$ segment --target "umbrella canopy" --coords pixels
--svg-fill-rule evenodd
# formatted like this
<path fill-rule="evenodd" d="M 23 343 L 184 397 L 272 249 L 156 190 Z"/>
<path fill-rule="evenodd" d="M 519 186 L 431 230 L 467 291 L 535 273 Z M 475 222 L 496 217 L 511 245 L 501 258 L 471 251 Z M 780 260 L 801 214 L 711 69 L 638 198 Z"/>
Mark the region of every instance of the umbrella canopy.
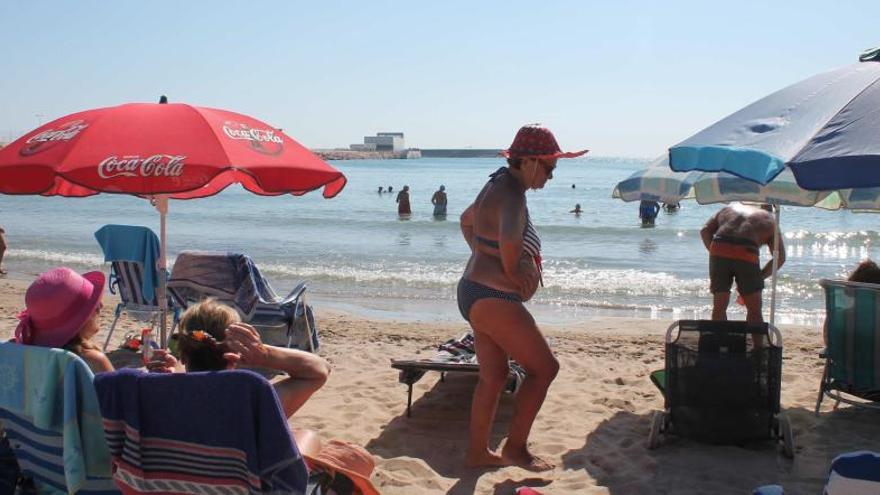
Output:
<path fill-rule="evenodd" d="M 81 197 L 104 193 L 128 194 L 149 198 L 160 214 L 160 272 L 158 302 L 162 311 L 160 343 L 166 345 L 167 304 L 166 291 L 166 218 L 169 199 L 189 199 L 214 195 L 236 182 L 251 192 L 262 195 L 301 194 L 323 187 L 323 197 L 332 198 L 347 184 L 344 175 L 279 130 L 251 117 L 229 111 L 178 104 L 167 104 L 164 97 L 159 104 L 128 104 L 79 112 L 55 120 L 27 134 L 0 150 L 0 193 L 53 195 Z"/>
<path fill-rule="evenodd" d="M 612 193 L 612 197 L 628 201 L 646 200 L 673 203 L 692 198 L 701 204 L 712 204 L 736 201 L 771 204 L 785 206 L 817 207 L 830 210 L 842 209 L 880 211 L 880 187 L 875 187 L 821 191 L 808 190 L 799 186 L 792 170 L 785 169 L 765 186 L 726 172 L 675 172 L 669 168 L 667 155 L 654 161 L 648 168 L 637 171 L 616 185 Z"/>
<path fill-rule="evenodd" d="M 766 185 L 789 166 L 801 188 L 812 190 L 831 190 L 858 187 L 880 187 L 880 111 L 880 51 L 875 50 L 862 57 L 862 62 L 816 75 L 774 93 L 740 110 L 669 149 L 670 167 L 676 171 L 728 172 L 740 177 Z"/>
<path fill-rule="evenodd" d="M 346 180 L 342 174 L 279 130 L 260 121 L 238 113 L 183 104 L 126 104 L 118 106 L 82 111 L 53 121 L 27 134 L 0 150 L 0 193 L 84 196 L 105 192 L 149 196 L 165 195 L 176 200 L 214 195 L 234 183 L 239 183 L 246 189 L 260 195 L 301 194 L 323 187 L 325 197 L 334 197 L 344 187 Z"/>

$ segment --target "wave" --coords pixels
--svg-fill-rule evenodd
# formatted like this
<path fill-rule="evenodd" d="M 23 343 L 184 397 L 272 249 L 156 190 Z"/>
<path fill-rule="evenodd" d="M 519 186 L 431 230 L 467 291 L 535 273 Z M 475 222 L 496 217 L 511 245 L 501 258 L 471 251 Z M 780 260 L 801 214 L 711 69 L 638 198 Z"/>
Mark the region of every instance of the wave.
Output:
<path fill-rule="evenodd" d="M 45 250 L 23 249 L 9 249 L 6 254 L 9 258 L 26 261 L 46 262 L 56 264 L 70 264 L 91 267 L 100 266 L 104 264 L 103 256 L 92 253 L 62 252 Z"/>

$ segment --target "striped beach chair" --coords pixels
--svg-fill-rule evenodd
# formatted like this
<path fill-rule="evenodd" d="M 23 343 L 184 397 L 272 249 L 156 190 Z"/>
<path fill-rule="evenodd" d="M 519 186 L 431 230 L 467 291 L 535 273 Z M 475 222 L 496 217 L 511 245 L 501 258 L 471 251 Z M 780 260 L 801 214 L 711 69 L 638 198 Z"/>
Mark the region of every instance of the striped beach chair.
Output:
<path fill-rule="evenodd" d="M 183 308 L 210 297 L 235 309 L 240 315 L 243 322 L 253 325 L 260 333 L 264 342 L 272 345 L 285 346 L 315 353 L 319 346 L 317 330 L 311 308 L 306 303 L 306 282 L 300 282 L 283 298 L 277 294 L 248 255 L 239 253 L 184 251 L 177 255 L 168 285 L 168 289 L 176 307 Z"/>
<path fill-rule="evenodd" d="M 825 349 L 819 356 L 826 360 L 815 410 L 817 416 L 824 396 L 836 400 L 835 407 L 841 402 L 853 405 L 880 409 L 880 285 L 874 284 L 822 279 L 820 283 L 825 292 L 826 312 L 825 331 L 827 336 Z"/>
<path fill-rule="evenodd" d="M 155 265 L 159 255 L 159 241 L 155 233 L 146 227 L 122 225 L 105 225 L 94 234 L 103 251 L 105 261 L 111 263 L 111 268 L 108 287 L 111 293 L 119 295 L 120 301 L 115 310 L 114 318 L 103 346 L 105 353 L 118 321 L 123 314 L 138 321 L 148 323 L 151 329 L 155 329 L 160 320 L 161 312 L 158 304 L 157 293 L 160 275 Z"/>
<path fill-rule="evenodd" d="M 32 480 L 38 493 L 58 494 L 103 495 L 120 493 L 111 479 L 111 460 L 104 435 L 98 403 L 92 382 L 93 376 L 87 365 L 78 357 L 65 350 L 5 343 L 0 345 L 0 427 L 5 431 L 23 476 Z"/>
<path fill-rule="evenodd" d="M 129 369 L 100 374 L 95 380 L 106 435 L 113 461 L 113 477 L 125 494 L 251 494 L 256 493 L 303 494 L 308 480 L 307 466 L 294 441 L 274 389 L 265 378 L 247 370 L 169 374 L 151 374 Z"/>

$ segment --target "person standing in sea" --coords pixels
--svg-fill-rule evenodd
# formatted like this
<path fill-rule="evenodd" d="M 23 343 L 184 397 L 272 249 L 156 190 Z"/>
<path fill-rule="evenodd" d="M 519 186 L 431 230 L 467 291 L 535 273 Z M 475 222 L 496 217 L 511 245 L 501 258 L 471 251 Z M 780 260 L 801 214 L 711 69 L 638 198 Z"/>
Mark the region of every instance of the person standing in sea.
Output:
<path fill-rule="evenodd" d="M 457 290 L 459 310 L 474 331 L 476 355 L 480 366 L 478 383 L 474 392 L 471 411 L 469 446 L 466 461 L 468 467 L 516 465 L 534 471 L 550 470 L 553 466 L 529 451 L 527 442 L 533 422 L 559 369 L 559 364 L 532 316 L 523 304 L 533 296 L 541 279 L 540 240 L 529 216 L 525 194 L 528 189 L 541 189 L 551 178 L 558 159 L 580 156 L 587 152 L 563 153 L 549 129 L 536 124 L 524 126 L 519 130 L 510 148 L 502 153 L 509 165 L 494 172 L 473 203 L 462 214 L 460 224 L 462 233 L 472 252 Z M 500 395 L 507 381 L 511 357 L 525 369 L 526 376 L 519 390 L 507 440 L 499 455 L 489 448 L 489 438 Z"/>
<path fill-rule="evenodd" d="M 447 214 L 447 196 L 444 185 L 440 185 L 439 189 L 432 195 L 431 201 L 434 206 L 434 211 L 433 213 L 434 217 L 445 217 Z"/>
<path fill-rule="evenodd" d="M 402 190 L 398 194 L 396 198 L 396 202 L 398 203 L 398 215 L 410 215 L 411 211 L 409 193 L 409 189 L 408 185 L 404 185 Z"/>

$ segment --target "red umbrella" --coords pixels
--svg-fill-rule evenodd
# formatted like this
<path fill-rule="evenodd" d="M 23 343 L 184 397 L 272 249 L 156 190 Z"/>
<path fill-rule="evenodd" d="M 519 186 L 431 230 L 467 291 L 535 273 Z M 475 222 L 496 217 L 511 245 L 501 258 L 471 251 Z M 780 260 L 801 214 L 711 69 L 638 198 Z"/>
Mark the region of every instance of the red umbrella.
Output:
<path fill-rule="evenodd" d="M 229 111 L 179 104 L 127 104 L 78 112 L 47 123 L 0 150 L 0 193 L 53 195 L 81 197 L 102 193 L 130 194 L 150 199 L 160 212 L 161 247 L 159 304 L 165 312 L 165 219 L 168 199 L 189 199 L 214 195 L 234 183 L 239 183 L 246 189 L 259 195 L 302 194 L 323 187 L 323 197 L 332 198 L 347 184 L 344 175 L 276 128 L 253 118 Z M 165 320 L 163 316 L 161 342 L 165 345 Z"/>

